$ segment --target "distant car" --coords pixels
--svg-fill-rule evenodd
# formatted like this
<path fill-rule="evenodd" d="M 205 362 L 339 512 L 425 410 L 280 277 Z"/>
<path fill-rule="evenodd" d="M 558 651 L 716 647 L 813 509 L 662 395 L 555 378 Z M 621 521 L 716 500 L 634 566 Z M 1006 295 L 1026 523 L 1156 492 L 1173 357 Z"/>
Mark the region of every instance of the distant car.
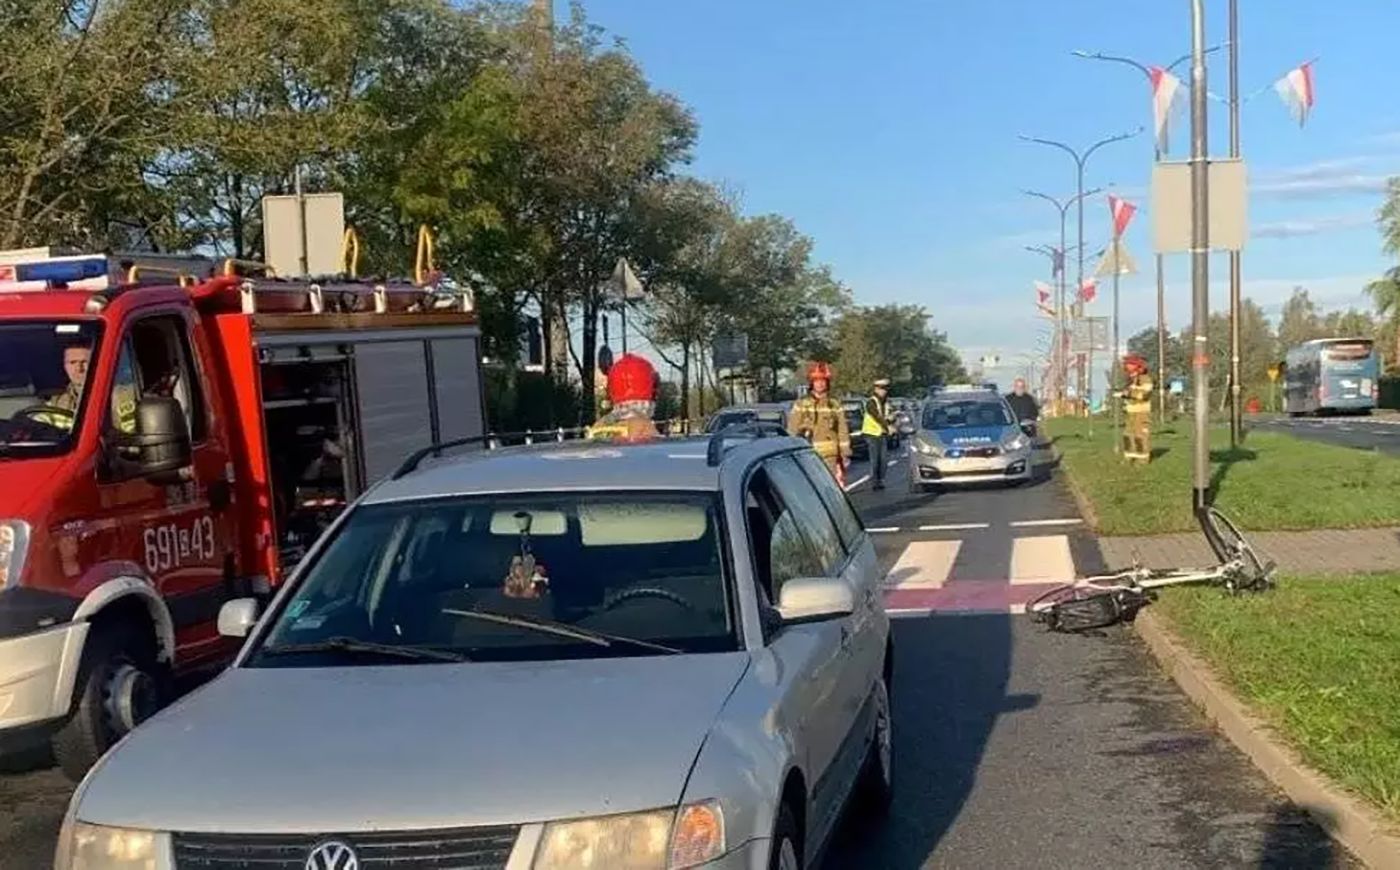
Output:
<path fill-rule="evenodd" d="M 882 573 L 870 535 L 820 458 L 800 439 L 734 431 L 700 439 L 665 439 L 637 445 L 560 444 L 479 452 L 405 467 L 367 492 L 320 539 L 259 620 L 256 599 L 229 600 L 218 614 L 222 634 L 247 638 L 232 668 L 200 690 L 142 724 L 100 761 L 71 800 L 57 848 L 57 867 L 75 868 L 288 868 L 448 868 L 796 870 L 814 863 L 847 807 L 878 814 L 892 796 L 891 633 L 881 594 Z"/>
<path fill-rule="evenodd" d="M 785 413 L 783 405 L 775 403 L 725 407 L 717 411 L 707 419 L 704 429 L 705 434 L 711 434 L 727 427 L 756 421 L 781 425 L 785 424 Z"/>
<path fill-rule="evenodd" d="M 970 390 L 939 394 L 924 404 L 918 432 L 914 436 L 909 454 L 911 489 L 933 486 L 995 481 L 1018 483 L 1031 479 L 1033 440 L 1022 428 L 1005 399 L 994 392 Z"/>
<path fill-rule="evenodd" d="M 844 400 L 843 405 L 846 415 L 851 442 L 852 456 L 853 460 L 868 460 L 870 456 L 870 447 L 867 436 L 861 430 L 864 413 L 863 400 Z"/>

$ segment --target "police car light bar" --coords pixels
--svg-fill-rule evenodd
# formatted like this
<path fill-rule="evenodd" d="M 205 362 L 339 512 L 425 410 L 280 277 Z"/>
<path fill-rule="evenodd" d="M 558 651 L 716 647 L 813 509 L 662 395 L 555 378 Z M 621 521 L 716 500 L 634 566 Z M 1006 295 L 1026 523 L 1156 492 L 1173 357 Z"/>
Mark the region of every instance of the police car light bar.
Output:
<path fill-rule="evenodd" d="M 101 255 L 83 255 L 48 258 L 4 264 L 0 262 L 0 292 L 30 292 L 61 288 L 76 290 L 103 290 L 111 285 L 108 257 Z"/>

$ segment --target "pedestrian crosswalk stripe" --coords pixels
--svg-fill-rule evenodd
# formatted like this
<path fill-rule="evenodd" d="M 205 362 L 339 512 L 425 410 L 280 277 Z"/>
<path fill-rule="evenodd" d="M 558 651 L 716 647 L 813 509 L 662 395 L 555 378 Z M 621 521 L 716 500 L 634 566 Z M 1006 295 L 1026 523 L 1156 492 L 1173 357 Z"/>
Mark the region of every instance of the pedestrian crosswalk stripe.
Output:
<path fill-rule="evenodd" d="M 886 589 L 897 590 L 920 589 L 926 590 L 942 588 L 951 572 L 961 545 L 961 540 L 942 540 L 938 541 L 915 541 L 907 545 L 885 579 Z"/>
<path fill-rule="evenodd" d="M 1065 535 L 1013 537 L 1009 583 L 1016 585 L 1071 581 L 1076 574 L 1068 539 Z"/>

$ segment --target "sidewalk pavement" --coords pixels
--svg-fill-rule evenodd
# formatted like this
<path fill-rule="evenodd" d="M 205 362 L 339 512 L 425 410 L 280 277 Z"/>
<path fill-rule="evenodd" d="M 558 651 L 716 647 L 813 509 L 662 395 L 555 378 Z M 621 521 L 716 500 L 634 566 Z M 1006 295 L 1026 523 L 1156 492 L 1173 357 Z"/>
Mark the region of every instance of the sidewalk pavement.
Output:
<path fill-rule="evenodd" d="M 1344 574 L 1386 572 L 1400 572 L 1400 527 L 1347 530 L 1245 532 L 1247 539 L 1264 558 L 1274 560 L 1283 574 Z M 1113 568 L 1125 567 L 1137 561 L 1150 568 L 1204 566 L 1214 562 L 1214 557 L 1201 532 L 1135 537 L 1100 537 L 1098 543 L 1106 565 Z"/>

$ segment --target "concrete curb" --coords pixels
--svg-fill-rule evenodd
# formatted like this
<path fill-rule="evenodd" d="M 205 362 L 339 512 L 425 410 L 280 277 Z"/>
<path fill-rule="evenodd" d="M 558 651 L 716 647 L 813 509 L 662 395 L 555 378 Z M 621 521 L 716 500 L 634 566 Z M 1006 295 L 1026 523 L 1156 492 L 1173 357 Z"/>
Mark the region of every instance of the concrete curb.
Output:
<path fill-rule="evenodd" d="M 1249 757 L 1256 767 L 1352 854 L 1373 870 L 1400 870 L 1400 835 L 1379 813 L 1305 765 L 1295 752 L 1272 734 L 1269 729 L 1218 681 L 1206 664 L 1173 638 L 1162 620 L 1147 609 L 1138 615 L 1133 625 L 1161 666 L 1231 741 Z"/>
<path fill-rule="evenodd" d="M 1091 501 L 1082 491 L 1073 474 L 1069 473 L 1063 463 L 1063 454 L 1060 452 L 1060 468 L 1065 471 L 1060 477 L 1066 484 L 1082 518 L 1089 529 L 1097 532 L 1100 527 L 1099 521 Z"/>

